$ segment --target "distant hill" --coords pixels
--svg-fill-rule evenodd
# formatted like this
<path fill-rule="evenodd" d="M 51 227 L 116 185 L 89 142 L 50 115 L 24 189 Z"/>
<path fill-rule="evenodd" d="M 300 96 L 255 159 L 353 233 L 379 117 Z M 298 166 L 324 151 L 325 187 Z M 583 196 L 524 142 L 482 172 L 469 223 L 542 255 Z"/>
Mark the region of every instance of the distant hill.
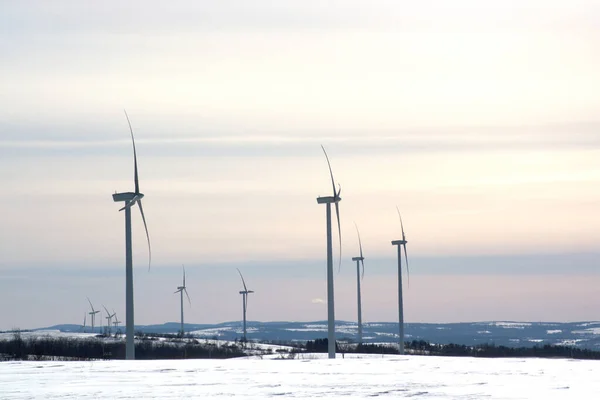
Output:
<path fill-rule="evenodd" d="M 420 323 L 408 323 L 405 328 L 406 340 L 423 340 L 435 343 L 445 344 L 452 343 L 470 345 L 486 343 L 515 347 L 523 347 L 547 344 L 563 345 L 600 350 L 600 322 L 594 321 L 566 323 L 550 322 L 527 322 L 491 321 L 489 322 L 473 322 L 442 324 Z M 247 330 L 249 340 L 279 341 L 304 341 L 327 337 L 327 321 L 303 322 L 265 322 L 249 321 Z M 215 324 L 185 324 L 185 331 L 201 337 L 229 340 L 240 339 L 242 332 L 242 324 L 238 321 Z M 370 343 L 397 342 L 398 323 L 378 322 L 363 324 L 363 340 Z M 336 321 L 336 333 L 338 340 L 355 341 L 357 337 L 357 324 L 352 322 Z M 180 323 L 170 322 L 165 324 L 136 326 L 136 330 L 148 333 L 177 333 L 180 327 Z M 64 324 L 39 329 L 48 330 L 58 330 L 62 332 L 81 332 L 81 325 Z M 96 327 L 95 332 L 101 332 L 101 328 Z M 88 326 L 85 331 L 91 332 Z M 122 325 L 119 330 L 124 331 Z"/>

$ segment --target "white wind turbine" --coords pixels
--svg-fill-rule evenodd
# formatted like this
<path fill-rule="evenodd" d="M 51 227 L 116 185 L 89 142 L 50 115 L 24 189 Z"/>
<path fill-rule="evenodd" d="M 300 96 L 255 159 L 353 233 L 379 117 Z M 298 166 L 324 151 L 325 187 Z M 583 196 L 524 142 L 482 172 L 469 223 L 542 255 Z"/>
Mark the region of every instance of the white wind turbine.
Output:
<path fill-rule="evenodd" d="M 357 271 L 357 292 L 358 326 L 358 344 L 361 344 L 363 335 L 362 326 L 362 321 L 361 298 L 361 279 L 364 278 L 364 260 L 361 241 L 360 234 L 358 228 L 355 223 L 357 232 L 359 245 L 360 255 L 359 257 L 353 257 L 352 260 L 356 261 Z M 362 273 L 361 275 L 360 268 L 360 264 L 362 264 Z"/>
<path fill-rule="evenodd" d="M 335 338 L 335 320 L 334 297 L 333 264 L 332 231 L 331 222 L 331 203 L 335 204 L 335 208 L 338 227 L 338 233 L 340 241 L 340 246 L 339 263 L 338 270 L 341 266 L 341 228 L 339 214 L 339 207 L 341 188 L 338 184 L 337 192 L 329 159 L 324 147 L 320 145 L 325 155 L 328 164 L 333 190 L 333 196 L 319 197 L 317 199 L 318 204 L 326 204 L 327 244 L 327 295 L 328 317 L 328 357 L 331 359 L 335 358 L 336 353 Z"/>
<path fill-rule="evenodd" d="M 246 342 L 247 340 L 246 317 L 248 300 L 248 296 L 250 293 L 254 293 L 254 291 L 248 290 L 241 272 L 238 268 L 237 270 L 242 280 L 243 286 L 244 286 L 244 290 L 243 291 L 239 291 L 239 294 L 242 294 L 243 304 L 243 342 Z"/>
<path fill-rule="evenodd" d="M 122 322 L 120 321 L 119 321 L 115 311 L 113 309 L 113 314 L 115 318 L 115 321 L 114 319 L 113 323 L 115 330 L 115 334 L 116 336 L 118 329 L 118 325 Z"/>
<path fill-rule="evenodd" d="M 131 220 L 131 207 L 138 204 L 147 237 L 149 256 L 149 270 L 151 261 L 151 249 L 149 236 L 141 200 L 145 196 L 139 190 L 139 186 L 137 160 L 135 144 L 133 132 L 127 113 L 125 112 L 130 130 L 133 145 L 134 161 L 134 176 L 135 192 L 114 193 L 113 198 L 114 202 L 125 202 L 125 206 L 118 211 L 125 211 L 125 236 L 126 258 L 126 359 L 135 359 L 134 334 L 134 307 L 133 276 L 132 243 Z"/>
<path fill-rule="evenodd" d="M 404 320 L 403 299 L 402 276 L 402 246 L 404 249 L 404 253 L 406 262 L 407 274 L 407 284 L 409 280 L 409 271 L 407 254 L 406 249 L 406 245 L 407 243 L 403 227 L 401 215 L 397 206 L 396 208 L 400 219 L 402 234 L 402 240 L 395 240 L 390 243 L 397 246 L 398 270 L 398 284 L 399 330 L 399 354 L 404 354 Z"/>
<path fill-rule="evenodd" d="M 191 307 L 191 301 L 188 294 L 186 287 L 185 278 L 185 269 L 183 265 L 183 282 L 182 286 L 178 286 L 176 292 L 173 293 L 177 294 L 175 293 L 180 293 L 181 307 L 181 335 L 183 338 L 184 334 L 184 316 L 183 297 L 184 291 L 187 297 L 187 298 L 190 305 Z"/>
<path fill-rule="evenodd" d="M 95 315 L 100 312 L 99 310 L 95 310 L 89 298 L 87 298 L 90 305 L 92 311 L 87 314 L 91 315 L 91 323 L 92 333 L 94 333 L 95 321 Z"/>
<path fill-rule="evenodd" d="M 110 313 L 104 305 L 103 306 L 104 310 L 105 308 L 106 314 L 108 316 L 104 317 L 107 319 L 107 323 L 108 335 L 112 334 L 111 333 L 111 322 L 112 318 L 116 315 L 115 313 L 111 314 Z"/>
<path fill-rule="evenodd" d="M 86 321 L 87 313 L 84 313 L 84 317 L 83 324 L 81 328 L 83 333 L 85 333 L 86 323 Z"/>

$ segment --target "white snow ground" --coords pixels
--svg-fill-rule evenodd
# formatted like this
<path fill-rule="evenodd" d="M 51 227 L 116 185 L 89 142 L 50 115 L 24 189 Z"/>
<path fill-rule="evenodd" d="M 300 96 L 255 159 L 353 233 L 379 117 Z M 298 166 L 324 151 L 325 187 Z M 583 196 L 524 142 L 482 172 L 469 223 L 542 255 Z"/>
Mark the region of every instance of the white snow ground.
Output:
<path fill-rule="evenodd" d="M 325 355 L 305 354 L 302 359 L 288 360 L 250 358 L 222 360 L 114 361 L 82 362 L 0 362 L 0 399 L 222 399 L 236 397 L 247 399 L 292 398 L 324 398 L 328 399 L 384 397 L 393 398 L 414 397 L 423 399 L 600 399 L 600 381 L 597 377 L 600 362 L 559 359 L 487 359 L 416 356 L 374 356 L 360 355 L 333 360 L 321 359 Z"/>

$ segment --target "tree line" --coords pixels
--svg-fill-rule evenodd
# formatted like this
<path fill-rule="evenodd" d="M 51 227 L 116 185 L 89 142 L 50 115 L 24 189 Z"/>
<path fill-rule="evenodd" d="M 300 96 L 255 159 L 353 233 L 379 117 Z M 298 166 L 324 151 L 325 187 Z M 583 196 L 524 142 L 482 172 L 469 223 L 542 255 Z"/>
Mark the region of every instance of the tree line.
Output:
<path fill-rule="evenodd" d="M 456 344 L 433 344 L 423 340 L 414 340 L 405 343 L 405 350 L 406 354 L 441 356 L 461 356 L 494 358 L 499 357 L 508 357 L 525 358 L 530 357 L 551 358 L 600 359 L 600 351 L 564 346 L 546 344 L 542 346 L 524 347 L 513 347 L 491 344 L 482 344 L 471 346 Z M 399 354 L 396 345 L 384 344 L 355 344 L 336 342 L 336 352 L 341 353 Z M 319 352 L 326 353 L 328 348 L 328 338 L 307 341 L 304 350 L 308 352 Z"/>
<path fill-rule="evenodd" d="M 45 337 L 22 338 L 19 332 L 15 332 L 10 340 L 0 340 L 0 360 L 82 360 L 125 359 L 125 342 L 121 340 L 105 340 L 101 337 L 84 338 L 57 338 L 49 336 Z M 187 340 L 168 338 L 161 340 L 156 336 L 145 335 L 137 339 L 135 345 L 136 359 L 173 359 L 214 358 L 221 359 L 246 356 L 243 345 L 239 343 L 216 344 L 208 341 L 202 342 L 195 339 Z"/>
<path fill-rule="evenodd" d="M 109 339 L 105 336 L 87 338 L 41 337 L 23 338 L 17 330 L 9 340 L 0 340 L 0 360 L 80 360 L 125 359 L 125 341 L 118 339 Z M 251 354 L 258 355 L 273 354 L 271 349 L 265 350 L 254 344 L 237 341 L 233 342 L 203 341 L 190 337 L 183 338 L 172 335 L 140 334 L 136 339 L 136 359 L 193 359 L 214 358 L 219 359 L 241 357 Z M 456 344 L 433 344 L 423 340 L 405 341 L 405 350 L 407 354 L 419 355 L 481 357 L 528 357 L 590 359 L 600 359 L 600 351 L 564 346 L 548 345 L 529 347 L 509 347 L 500 345 L 486 344 L 471 346 Z M 277 350 L 281 358 L 292 358 L 299 353 L 327 353 L 328 347 L 327 337 L 300 343 L 272 343 L 291 347 Z M 356 344 L 336 341 L 336 352 L 342 354 L 348 353 L 379 354 L 399 354 L 396 345 L 388 344 Z"/>

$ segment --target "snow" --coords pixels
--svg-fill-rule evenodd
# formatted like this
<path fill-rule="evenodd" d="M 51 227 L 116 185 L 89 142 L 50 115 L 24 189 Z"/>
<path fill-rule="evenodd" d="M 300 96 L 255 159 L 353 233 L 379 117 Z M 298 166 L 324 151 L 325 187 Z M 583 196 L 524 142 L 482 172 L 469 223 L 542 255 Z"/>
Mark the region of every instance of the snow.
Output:
<path fill-rule="evenodd" d="M 17 400 L 34 398 L 55 399 L 223 399 L 238 396 L 246 399 L 293 398 L 326 398 L 417 397 L 421 399 L 591 399 L 600 397 L 600 381 L 596 378 L 599 361 L 585 361 L 562 359 L 493 359 L 411 356 L 371 356 L 361 355 L 333 360 L 322 359 L 323 354 L 306 354 L 301 358 L 290 360 L 266 359 L 192 360 L 65 362 L 0 362 L 0 398 Z"/>
<path fill-rule="evenodd" d="M 522 329 L 526 327 L 532 326 L 532 324 L 531 323 L 523 322 L 495 322 L 488 324 L 491 326 L 495 326 L 503 328 Z"/>
<path fill-rule="evenodd" d="M 572 331 L 573 334 L 595 335 L 600 335 L 600 327 L 596 327 L 594 328 L 589 328 L 582 330 L 576 331 Z"/>
<path fill-rule="evenodd" d="M 547 334 L 557 334 L 562 333 L 562 330 L 558 329 L 559 330 L 547 330 Z"/>
<path fill-rule="evenodd" d="M 66 332 L 62 332 L 58 330 L 37 330 L 35 331 L 25 331 L 19 332 L 22 339 L 51 337 L 52 338 L 92 338 L 96 337 L 100 333 L 88 333 Z M 0 340 L 13 340 L 15 333 L 13 332 L 7 332 L 3 333 L 0 333 Z"/>

